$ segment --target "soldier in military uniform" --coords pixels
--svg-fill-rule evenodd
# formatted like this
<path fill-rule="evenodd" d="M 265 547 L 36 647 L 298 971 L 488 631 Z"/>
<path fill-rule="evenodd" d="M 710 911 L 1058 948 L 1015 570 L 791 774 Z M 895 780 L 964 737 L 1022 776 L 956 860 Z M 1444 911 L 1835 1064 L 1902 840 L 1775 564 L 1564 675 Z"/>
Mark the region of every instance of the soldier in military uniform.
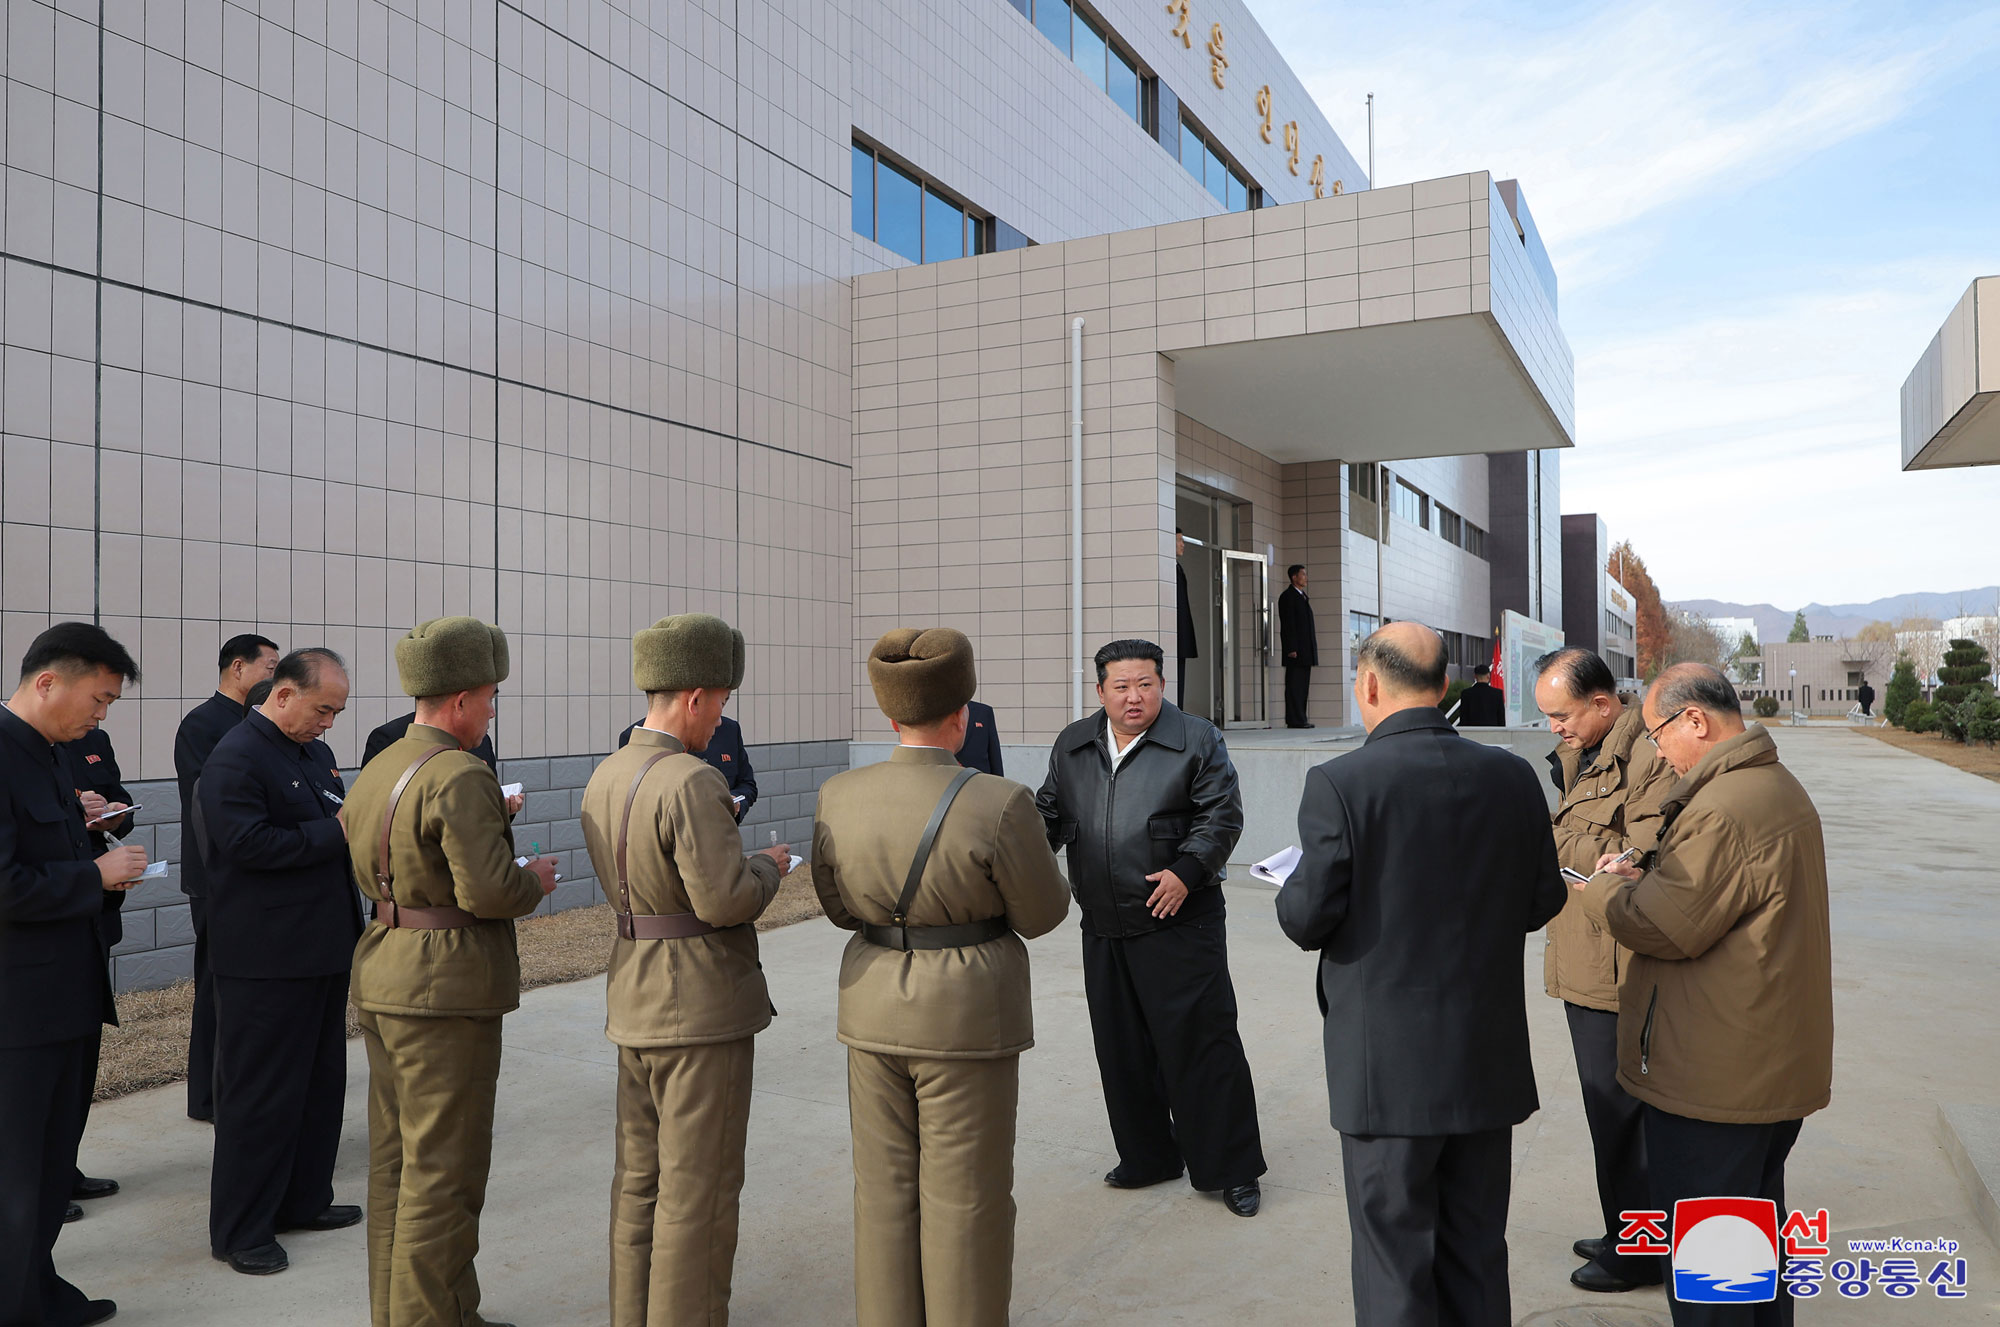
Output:
<path fill-rule="evenodd" d="M 479 1316 L 480 1290 L 473 1264 L 491 1154 L 494 1097 L 501 1052 L 501 1016 L 519 1006 L 519 967 L 513 920 L 532 912 L 554 885 L 553 858 L 518 864 L 500 788 L 492 770 L 473 753 L 491 721 L 497 685 L 509 674 L 507 640 L 499 628 L 462 615 L 423 622 L 397 643 L 396 658 L 403 691 L 417 699 L 416 722 L 358 775 L 343 812 L 355 874 L 374 903 L 374 918 L 355 947 L 351 988 L 370 1063 L 369 1280 L 373 1327 L 504 1327 Z"/>
<path fill-rule="evenodd" d="M 878 705 L 901 734 L 889 761 L 835 775 L 820 790 L 813 841 L 814 883 L 830 921 L 857 933 L 843 952 L 837 1035 L 849 1048 L 849 1093 L 855 1182 L 856 1315 L 862 1327 L 1003 1327 L 1009 1318 L 1015 1213 L 1012 1193 L 1019 1054 L 1033 1044 L 1027 939 L 1047 933 L 1065 918 L 1070 900 L 1028 788 L 957 764 L 976 681 L 971 645 L 958 631 L 890 631 L 871 650 L 868 668 Z"/>
<path fill-rule="evenodd" d="M 615 1180 L 611 1223 L 610 1298 L 612 1327 L 727 1324 L 749 1110 L 754 1038 L 772 1016 L 753 923 L 775 896 L 790 853 L 786 845 L 744 854 L 725 777 L 701 758 L 744 671 L 744 636 L 711 614 L 686 614 L 663 619 L 633 637 L 633 682 L 648 698 L 648 713 L 626 744 L 596 769 L 585 791 L 581 819 L 593 866 L 619 916 L 607 981 L 607 1037 L 619 1046 Z"/>

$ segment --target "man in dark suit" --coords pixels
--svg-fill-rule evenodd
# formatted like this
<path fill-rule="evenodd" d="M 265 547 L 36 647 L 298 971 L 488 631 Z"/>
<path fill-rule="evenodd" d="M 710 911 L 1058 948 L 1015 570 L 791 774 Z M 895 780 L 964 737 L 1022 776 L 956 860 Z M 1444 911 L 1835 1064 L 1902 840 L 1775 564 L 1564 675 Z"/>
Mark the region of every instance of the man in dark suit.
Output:
<path fill-rule="evenodd" d="M 214 1029 L 215 1020 L 207 934 L 207 873 L 196 849 L 192 822 L 195 783 L 216 743 L 242 720 L 252 687 L 269 680 L 281 653 L 276 643 L 260 635 L 244 632 L 222 643 L 218 658 L 217 692 L 185 714 L 177 732 L 174 755 L 180 805 L 181 836 L 180 889 L 187 896 L 195 940 L 193 960 L 195 991 L 188 1056 L 187 1095 L 189 1117 L 201 1121 L 213 1120 Z"/>
<path fill-rule="evenodd" d="M 735 817 L 739 825 L 760 796 L 753 769 L 738 721 L 726 715 L 721 718 L 706 750 L 696 754 L 723 775 L 732 797 Z M 643 720 L 627 726 L 618 737 L 617 746 L 620 750 L 629 744 L 632 734 Z"/>
<path fill-rule="evenodd" d="M 289 1258 L 274 1236 L 286 1229 L 331 1230 L 358 1223 L 362 1208 L 332 1204 L 332 1174 L 339 1140 L 346 1080 L 345 1011 L 354 945 L 363 928 L 340 811 L 345 792 L 331 749 L 320 739 L 346 706 L 349 684 L 341 659 L 328 649 L 303 649 L 279 662 L 270 698 L 217 744 L 197 785 L 198 811 L 210 875 L 212 954 L 218 1023 L 215 1132 L 209 1223 L 212 1255 L 241 1273 L 261 1275 L 284 1270 Z"/>
<path fill-rule="evenodd" d="M 1315 619 L 1306 591 L 1308 576 L 1303 564 L 1294 564 L 1288 568 L 1289 587 L 1280 594 L 1277 602 L 1285 679 L 1286 724 L 1288 728 L 1312 728 L 1307 718 L 1307 702 L 1311 671 L 1318 663 Z"/>
<path fill-rule="evenodd" d="M 1474 683 L 1461 691 L 1457 719 L 1458 726 L 1501 727 L 1506 725 L 1504 693 L 1488 683 L 1491 667 L 1482 663 L 1474 668 Z"/>
<path fill-rule="evenodd" d="M 1192 611 L 1187 577 L 1179 562 L 1185 551 L 1184 533 L 1176 528 L 1177 619 L 1177 708 L 1185 708 L 1187 661 L 1199 657 L 1194 615 Z"/>
<path fill-rule="evenodd" d="M 73 741 L 60 744 L 76 776 L 79 795 L 83 802 L 94 855 L 101 855 L 133 831 L 135 820 L 131 811 L 105 816 L 108 806 L 130 806 L 133 798 L 122 782 L 122 774 L 109 736 L 100 726 Z M 100 941 L 107 954 L 123 939 L 122 909 L 126 900 L 126 891 L 105 890 L 97 921 Z M 84 1176 L 79 1167 L 72 1183 L 71 1202 L 65 1210 L 65 1222 L 81 1219 L 83 1210 L 76 1200 L 88 1200 L 116 1194 L 121 1187 L 116 1180 Z"/>
<path fill-rule="evenodd" d="M 989 774 L 1004 777 L 1003 759 L 996 720 L 991 706 L 975 700 L 968 702 L 968 715 L 966 739 L 957 756 L 958 764 L 962 767 L 973 768 Z"/>
<path fill-rule="evenodd" d="M 372 730 L 366 740 L 361 764 L 365 766 L 381 751 L 403 738 L 417 717 L 413 712 L 393 718 Z M 497 773 L 497 754 L 489 731 L 471 751 Z M 510 812 L 519 809 L 510 806 Z"/>
<path fill-rule="evenodd" d="M 23 657 L 19 684 L 0 711 L 0 1323 L 95 1324 L 117 1313 L 111 1300 L 91 1300 L 56 1273 L 52 1255 L 76 1173 L 77 1148 L 96 1073 L 101 1027 L 117 1021 L 100 927 L 103 891 L 129 889 L 147 866 L 144 848 L 123 845 L 95 854 L 74 769 L 58 744 L 75 740 L 96 726 L 139 671 L 130 654 L 97 625 L 66 621 L 38 634 Z"/>
<path fill-rule="evenodd" d="M 1332 1125 L 1339 1131 L 1351 1231 L 1355 1321 L 1359 1327 L 1413 1323 L 1498 1327 L 1511 1325 L 1505 1229 L 1510 1189 L 1511 1128 L 1539 1108 L 1530 1057 L 1522 966 L 1525 937 L 1560 912 L 1566 894 L 1545 804 L 1534 771 L 1516 755 L 1460 738 L 1438 710 L 1447 675 L 1443 641 L 1421 624 L 1400 621 L 1371 634 L 1360 650 L 1353 696 L 1369 736 L 1361 750 L 1310 770 L 1299 812 L 1302 858 L 1275 901 L 1280 925 L 1295 944 L 1320 953 L 1318 972 Z"/>

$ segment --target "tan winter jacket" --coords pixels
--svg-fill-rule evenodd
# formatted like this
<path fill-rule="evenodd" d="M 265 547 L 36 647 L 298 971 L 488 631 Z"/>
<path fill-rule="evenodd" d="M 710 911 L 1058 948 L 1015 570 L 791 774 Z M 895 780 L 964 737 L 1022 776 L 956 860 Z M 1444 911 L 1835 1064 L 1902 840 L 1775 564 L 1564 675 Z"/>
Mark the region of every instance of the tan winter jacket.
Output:
<path fill-rule="evenodd" d="M 903 951 L 876 946 L 857 934 L 847 945 L 841 964 L 837 1038 L 849 1046 L 878 1053 L 945 1059 L 991 1059 L 1017 1054 L 1033 1045 L 1029 960 L 1023 940 L 1051 931 L 1068 914 L 1069 896 L 1029 789 L 998 776 L 978 774 L 961 790 L 940 830 L 927 871 L 908 912 L 912 926 L 957 924 L 1004 916 L 1013 932 L 981 944 L 956 949 Z M 888 924 L 929 816 L 959 767 L 950 751 L 898 746 L 888 761 L 836 774 L 820 789 L 814 829 L 814 884 L 831 922 L 856 930 L 860 921 Z"/>
<path fill-rule="evenodd" d="M 469 927 L 437 930 L 393 929 L 371 921 L 357 943 L 351 975 L 352 1003 L 365 1012 L 409 1016 L 498 1016 L 519 1007 L 519 968 L 513 919 L 532 913 L 544 896 L 538 876 L 515 863 L 516 853 L 500 787 L 491 768 L 442 730 L 412 723 L 405 736 L 378 754 L 358 775 L 344 803 L 350 858 L 364 894 L 379 898 L 375 866 L 389 793 L 414 761 L 436 745 L 454 748 L 429 760 L 406 787 L 397 809 L 390 845 L 392 888 L 397 903 L 414 907 L 457 906 L 482 919 Z"/>
<path fill-rule="evenodd" d="M 1768 1123 L 1798 1119 L 1826 1106 L 1830 1099 L 1833 1035 L 1828 890 L 1821 822 L 1806 791 L 1779 762 L 1775 744 L 1763 726 L 1752 723 L 1746 732 L 1712 749 L 1668 794 L 1662 808 L 1665 822 L 1655 865 L 1636 882 L 1602 874 L 1581 893 L 1587 913 L 1634 953 L 1621 988 L 1619 1082 L 1634 1096 L 1672 1114 L 1722 1123 Z"/>
<path fill-rule="evenodd" d="M 640 1049 L 730 1041 L 756 1033 L 771 1022 L 771 1008 L 753 923 L 775 896 L 781 879 L 778 864 L 762 853 L 745 855 L 725 778 L 668 733 L 637 727 L 628 744 L 596 767 L 583 795 L 582 824 L 591 861 L 606 898 L 619 907 L 616 848 L 620 822 L 635 777 L 646 760 L 663 750 L 671 753 L 648 769 L 633 804 L 627 843 L 629 910 L 640 915 L 692 912 L 719 931 L 678 939 L 614 939 L 607 981 L 607 1037 L 618 1045 Z"/>
<path fill-rule="evenodd" d="M 1649 851 L 1657 841 L 1661 821 L 1660 804 L 1678 778 L 1646 737 L 1640 704 L 1630 702 L 1607 733 L 1591 766 L 1580 771 L 1582 751 L 1559 745 L 1554 753 L 1564 792 L 1552 820 L 1560 865 L 1592 875 L 1601 856 L 1637 846 Z M 1599 924 L 1586 915 L 1580 896 L 1573 890 L 1562 912 L 1546 927 L 1545 988 L 1549 995 L 1586 1008 L 1614 1012 L 1619 1008 L 1618 985 L 1630 956 Z"/>

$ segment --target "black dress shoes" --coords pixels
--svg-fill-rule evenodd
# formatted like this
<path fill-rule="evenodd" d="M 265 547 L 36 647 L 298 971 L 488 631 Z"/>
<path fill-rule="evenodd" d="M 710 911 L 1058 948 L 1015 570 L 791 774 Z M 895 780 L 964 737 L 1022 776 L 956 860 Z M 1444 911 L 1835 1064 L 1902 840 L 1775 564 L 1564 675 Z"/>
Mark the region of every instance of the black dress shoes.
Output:
<path fill-rule="evenodd" d="M 246 1275 L 268 1275 L 285 1271 L 289 1265 L 288 1255 L 282 1246 L 274 1240 L 258 1247 L 215 1256 L 222 1261 L 226 1261 L 233 1270 Z"/>
<path fill-rule="evenodd" d="M 1579 1289 L 1601 1293 L 1620 1293 L 1632 1290 L 1643 1284 L 1658 1284 L 1654 1282 L 1640 1282 L 1628 1281 L 1606 1270 L 1597 1262 L 1585 1262 L 1571 1273 L 1570 1282 Z"/>
<path fill-rule="evenodd" d="M 286 1226 L 283 1230 L 312 1231 L 328 1231 L 346 1228 L 359 1223 L 363 1218 L 363 1210 L 360 1206 L 334 1204 L 309 1219 Z"/>
<path fill-rule="evenodd" d="M 82 1219 L 84 1215 L 84 1210 L 80 1205 L 72 1201 L 66 1205 L 63 1220 L 64 1224 L 72 1223 Z"/>
<path fill-rule="evenodd" d="M 1107 1185 L 1120 1189 L 1139 1189 L 1178 1179 L 1185 1171 L 1178 1170 L 1174 1172 L 1153 1177 L 1144 1177 L 1129 1171 L 1122 1164 L 1105 1174 L 1104 1180 Z"/>
<path fill-rule="evenodd" d="M 78 1320 L 82 1327 L 91 1327 L 95 1324 L 106 1322 L 116 1316 L 117 1306 L 115 1301 L 106 1299 L 88 1301 L 82 1311 L 82 1315 Z"/>
<path fill-rule="evenodd" d="M 1578 1258 L 1588 1261 L 1596 1261 L 1612 1250 L 1611 1241 L 1601 1237 L 1576 1240 L 1572 1247 L 1573 1254 Z"/>
<path fill-rule="evenodd" d="M 1261 1202 L 1261 1191 L 1258 1181 L 1252 1181 L 1246 1184 L 1232 1187 L 1223 1191 L 1223 1201 L 1228 1210 L 1240 1217 L 1253 1217 L 1259 1213 Z"/>
<path fill-rule="evenodd" d="M 116 1180 L 79 1176 L 73 1183 L 71 1198 L 78 1200 L 89 1200 L 112 1195 L 120 1192 L 120 1184 Z"/>

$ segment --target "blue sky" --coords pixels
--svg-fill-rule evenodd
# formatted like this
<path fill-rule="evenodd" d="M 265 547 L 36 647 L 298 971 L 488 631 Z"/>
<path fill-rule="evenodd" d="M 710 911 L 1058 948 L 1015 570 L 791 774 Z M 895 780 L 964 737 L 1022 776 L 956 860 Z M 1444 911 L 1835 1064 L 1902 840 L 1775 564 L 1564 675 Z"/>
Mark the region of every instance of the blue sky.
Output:
<path fill-rule="evenodd" d="M 1379 184 L 1478 169 L 1520 178 L 1561 280 L 1561 318 L 1577 359 L 1579 446 L 1563 456 L 1564 511 L 1599 511 L 1616 539 L 1630 536 L 1667 597 L 1709 597 L 1792 606 L 1992 583 L 2000 563 L 2000 467 L 1914 474 L 1900 472 L 1899 386 L 1972 278 L 2000 273 L 2000 10 L 1992 4 L 1736 6 L 1690 3 L 1558 5 L 1251 0 L 1255 13 L 1358 157 L 1366 160 L 1364 94 L 1375 92 Z"/>

